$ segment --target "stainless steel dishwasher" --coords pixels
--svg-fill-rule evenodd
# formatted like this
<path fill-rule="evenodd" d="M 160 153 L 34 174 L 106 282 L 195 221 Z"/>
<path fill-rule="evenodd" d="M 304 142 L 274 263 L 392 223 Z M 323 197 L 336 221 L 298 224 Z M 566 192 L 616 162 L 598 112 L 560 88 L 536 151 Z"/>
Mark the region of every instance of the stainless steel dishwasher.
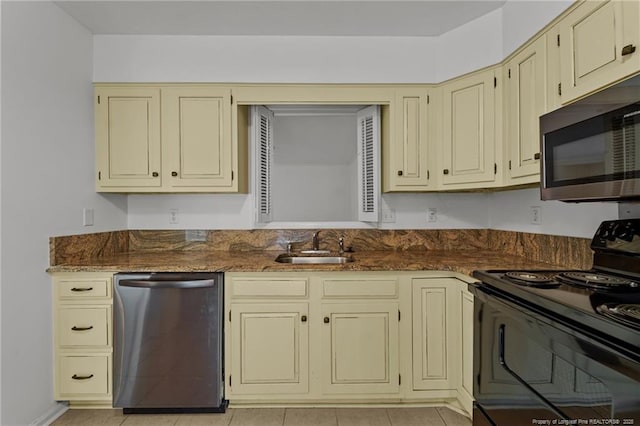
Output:
<path fill-rule="evenodd" d="M 114 320 L 114 343 L 113 406 L 123 408 L 125 413 L 189 412 L 225 412 L 223 374 L 223 273 L 128 273 L 115 275 Z"/>

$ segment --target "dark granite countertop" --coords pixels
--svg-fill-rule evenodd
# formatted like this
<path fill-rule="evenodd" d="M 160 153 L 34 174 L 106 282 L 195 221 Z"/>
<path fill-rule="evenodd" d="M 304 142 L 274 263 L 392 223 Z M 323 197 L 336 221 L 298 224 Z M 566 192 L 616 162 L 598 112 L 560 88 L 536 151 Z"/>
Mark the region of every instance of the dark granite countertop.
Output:
<path fill-rule="evenodd" d="M 470 275 L 473 270 L 498 269 L 546 269 L 559 268 L 559 265 L 534 261 L 523 257 L 487 250 L 415 250 L 393 251 L 362 251 L 353 253 L 354 262 L 343 264 L 284 264 L 275 262 L 275 257 L 282 252 L 273 250 L 257 251 L 190 250 L 138 250 L 109 255 L 74 263 L 63 263 L 49 267 L 47 272 L 94 272 L 103 271 L 126 272 L 180 272 L 203 271 L 238 272 L 308 271 L 312 272 L 337 271 L 449 271 Z"/>

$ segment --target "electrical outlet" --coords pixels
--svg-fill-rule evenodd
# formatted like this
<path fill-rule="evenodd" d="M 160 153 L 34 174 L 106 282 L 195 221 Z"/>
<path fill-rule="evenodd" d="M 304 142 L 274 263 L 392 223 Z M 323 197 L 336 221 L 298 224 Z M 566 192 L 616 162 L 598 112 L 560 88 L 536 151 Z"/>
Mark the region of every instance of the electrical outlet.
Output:
<path fill-rule="evenodd" d="M 438 220 L 437 209 L 435 208 L 428 208 L 427 211 L 427 221 L 430 222 L 437 222 Z"/>
<path fill-rule="evenodd" d="M 530 219 L 531 223 L 537 225 L 541 225 L 541 207 L 539 206 L 531 206 L 530 209 Z"/>
<path fill-rule="evenodd" d="M 381 221 L 384 223 L 394 223 L 396 222 L 395 211 L 394 209 L 383 209 L 381 212 L 381 217 L 382 215 Z"/>
<path fill-rule="evenodd" d="M 205 230 L 185 230 L 185 240 L 188 241 L 198 241 L 203 242 L 207 240 L 207 231 Z"/>
<path fill-rule="evenodd" d="M 94 224 L 94 210 L 91 208 L 83 208 L 83 225 L 86 226 L 93 226 Z"/>
<path fill-rule="evenodd" d="M 169 209 L 169 223 L 172 224 L 178 224 L 179 222 L 179 210 L 174 208 L 175 209 Z"/>

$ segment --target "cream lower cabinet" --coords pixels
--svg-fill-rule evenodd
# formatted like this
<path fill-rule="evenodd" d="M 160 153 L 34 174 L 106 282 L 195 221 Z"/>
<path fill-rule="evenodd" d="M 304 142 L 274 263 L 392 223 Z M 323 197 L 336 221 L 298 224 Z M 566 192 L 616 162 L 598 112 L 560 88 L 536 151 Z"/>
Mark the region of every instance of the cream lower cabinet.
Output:
<path fill-rule="evenodd" d="M 230 384 L 235 394 L 303 394 L 308 392 L 309 368 L 309 337 L 307 315 L 308 303 L 266 303 L 262 304 L 246 303 L 233 303 L 231 307 L 231 343 L 235 358 L 238 362 L 232 364 L 230 379 Z"/>
<path fill-rule="evenodd" d="M 463 299 L 467 285 L 448 272 L 289 272 L 225 274 L 226 327 L 225 332 L 225 371 L 231 376 L 226 379 L 226 396 L 232 404 L 284 404 L 433 403 L 446 404 L 471 412 L 472 326 L 473 301 L 470 295 Z"/>
<path fill-rule="evenodd" d="M 112 406 L 112 274 L 104 273 L 78 273 L 53 273 L 54 297 L 53 305 L 54 319 L 54 350 L 55 354 L 54 381 L 54 396 L 56 400 L 68 400 L 75 405 Z"/>
<path fill-rule="evenodd" d="M 640 3 L 635 1 L 608 0 L 610 1 L 583 1 L 559 22 L 562 103 L 570 102 L 589 93 L 640 71 L 640 35 Z"/>
<path fill-rule="evenodd" d="M 453 294 L 455 289 L 448 280 L 443 280 L 424 278 L 412 279 L 412 321 L 413 337 L 412 341 L 413 365 L 413 386 L 414 390 L 437 389 L 450 389 L 454 387 L 452 369 L 457 368 L 455 359 L 451 359 L 454 349 L 452 337 L 454 333 L 451 315 Z"/>

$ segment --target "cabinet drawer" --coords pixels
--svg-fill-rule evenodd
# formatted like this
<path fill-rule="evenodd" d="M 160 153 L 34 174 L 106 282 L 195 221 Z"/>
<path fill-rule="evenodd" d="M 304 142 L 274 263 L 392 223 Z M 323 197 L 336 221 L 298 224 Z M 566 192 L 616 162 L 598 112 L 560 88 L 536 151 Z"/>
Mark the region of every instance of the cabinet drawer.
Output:
<path fill-rule="evenodd" d="M 106 395 L 110 394 L 110 355 L 87 356 L 61 355 L 58 360 L 58 397 L 68 395 L 76 396 L 79 395 Z"/>
<path fill-rule="evenodd" d="M 236 298 L 261 297 L 307 297 L 308 280 L 304 278 L 286 279 L 287 278 L 261 279 L 233 279 L 232 284 L 232 297 Z"/>
<path fill-rule="evenodd" d="M 60 346 L 106 346 L 110 345 L 109 330 L 111 311 L 110 307 L 100 307 L 84 308 L 64 307 L 58 309 L 58 342 Z"/>
<path fill-rule="evenodd" d="M 347 280 L 323 280 L 323 297 L 328 298 L 357 297 L 398 298 L 398 282 L 394 279 L 366 279 L 356 280 L 351 279 Z"/>
<path fill-rule="evenodd" d="M 57 280 L 58 292 L 58 299 L 63 301 L 89 299 L 90 298 L 111 298 L 111 278 L 88 278 L 86 279 L 61 279 Z"/>

